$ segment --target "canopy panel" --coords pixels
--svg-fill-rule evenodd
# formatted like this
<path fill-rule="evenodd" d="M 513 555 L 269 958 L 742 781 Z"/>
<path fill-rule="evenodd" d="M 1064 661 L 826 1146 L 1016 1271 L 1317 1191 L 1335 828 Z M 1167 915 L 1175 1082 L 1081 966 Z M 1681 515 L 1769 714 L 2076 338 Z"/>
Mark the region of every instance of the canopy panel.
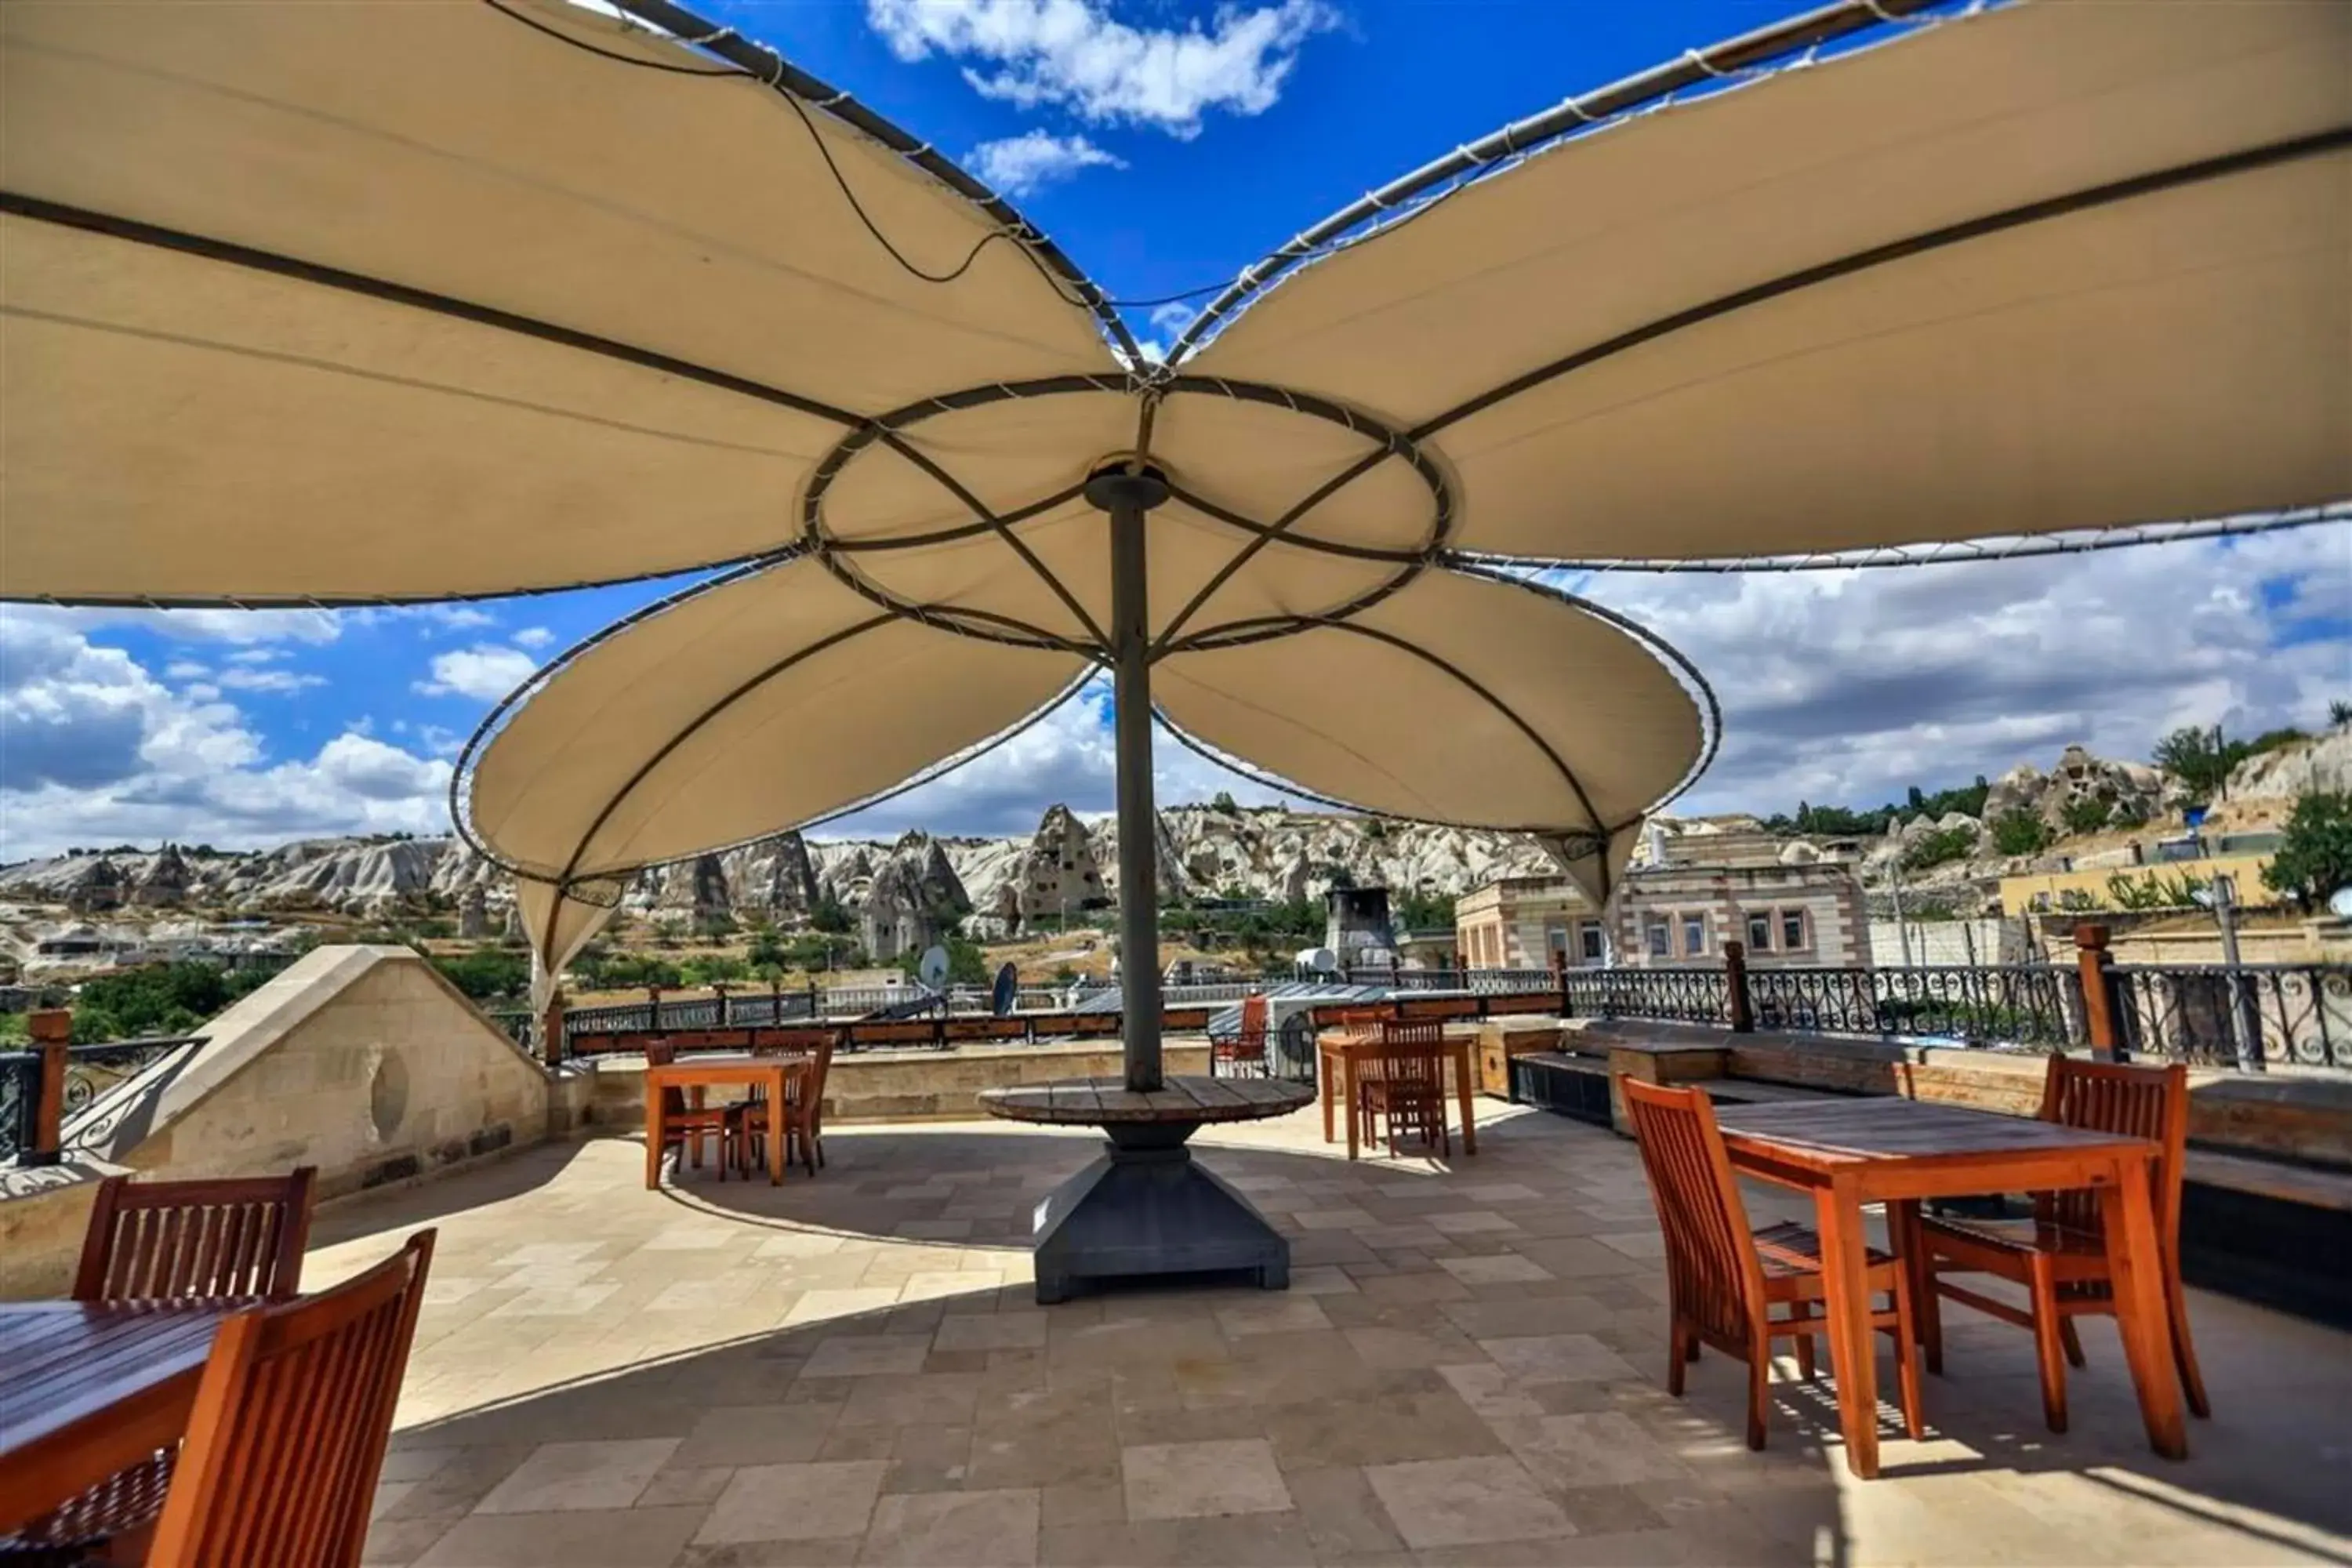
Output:
<path fill-rule="evenodd" d="M 1436 571 L 1356 616 L 1272 641 L 1173 653 L 1154 669 L 1155 698 L 1167 720 L 1214 748 L 1320 795 L 1393 816 L 1468 826 L 1606 835 L 1622 827 L 1675 789 L 1699 762 L 1709 731 L 1689 689 L 1649 644 L 1579 602 L 1526 584 Z"/>
<path fill-rule="evenodd" d="M 797 826 L 859 803 L 1013 727 L 1059 698 L 1086 667 L 1077 657 L 981 642 L 892 616 L 844 586 L 814 560 L 798 560 L 683 596 L 562 661 L 486 742 L 478 737 L 460 771 L 469 794 L 468 826 L 484 846 L 529 877 L 566 881 L 658 863 Z"/>
<path fill-rule="evenodd" d="M 12 535 L 0 590 L 14 595 L 419 596 L 499 592 L 674 570 L 782 544 L 796 531 L 799 466 L 723 456 L 732 447 L 805 460 L 864 417 L 961 384 L 1118 368 L 1074 287 L 1010 242 L 989 243 L 952 283 L 924 282 L 893 262 L 849 207 L 824 153 L 881 232 L 918 268 L 950 273 L 997 226 L 980 208 L 875 142 L 751 80 L 638 68 L 572 47 L 482 4 L 351 5 L 322 0 L 227 8 L 189 2 L 135 6 L 12 5 L 0 9 L 0 123 L 11 200 L 63 205 L 110 233 L 40 245 L 47 220 L 10 224 L 4 421 Z M 813 401 L 819 410 L 727 409 L 688 375 L 601 363 L 602 353 L 445 314 L 454 301 Z M 708 58 L 570 5 L 518 0 L 535 20 L 606 52 L 695 71 L 717 68 Z M 90 381 L 135 381 L 93 401 L 60 398 L 47 372 L 69 366 Z M 245 520 L 194 559 L 174 537 L 205 530 L 234 508 Z M 719 451 L 708 495 L 678 476 Z M 583 447 L 618 437 L 620 451 L 582 463 Z M 157 242 L 228 247 L 202 260 Z M 370 297 L 375 284 L 441 297 Z M 128 471 L 86 491 L 128 452 Z"/>
<path fill-rule="evenodd" d="M 1239 316 L 1185 370 L 1268 380 L 1344 398 L 1427 436 L 1461 478 L 1465 548 L 1536 556 L 1766 554 L 2131 522 L 2307 504 L 2352 490 L 2352 7 L 2286 5 L 2133 6 L 2042 0 L 1932 26 L 1909 37 L 1591 132 L 1452 195 L 1390 232 L 1302 268 Z M 1474 402 L 1550 369 L 1559 373 L 1478 413 Z M 2220 172 L 2212 162 L 2282 147 L 2277 160 Z"/>

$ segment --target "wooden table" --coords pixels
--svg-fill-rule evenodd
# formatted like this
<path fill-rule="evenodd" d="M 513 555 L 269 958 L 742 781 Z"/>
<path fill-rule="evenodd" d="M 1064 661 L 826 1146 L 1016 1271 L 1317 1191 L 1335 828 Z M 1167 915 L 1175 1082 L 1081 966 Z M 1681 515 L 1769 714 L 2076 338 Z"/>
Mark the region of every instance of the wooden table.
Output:
<path fill-rule="evenodd" d="M 732 1056 L 702 1056 L 690 1060 L 647 1066 L 645 1078 L 646 1127 L 646 1187 L 657 1190 L 665 1137 L 662 1089 L 674 1088 L 697 1092 L 711 1085 L 766 1086 L 771 1121 L 767 1141 L 772 1184 L 782 1184 L 785 1169 L 784 1110 L 792 1080 L 809 1070 L 806 1058 Z"/>
<path fill-rule="evenodd" d="M 10 1532 L 117 1472 L 133 1466 L 184 1436 L 201 1374 L 218 1327 L 234 1305 L 212 1303 L 166 1307 L 107 1307 L 68 1302 L 0 1303 L 0 1534 Z"/>
<path fill-rule="evenodd" d="M 2149 1178 L 2159 1147 L 2151 1142 L 1951 1106 L 1886 1098 L 1843 1101 L 1722 1106 L 1716 1112 L 1733 1166 L 1741 1173 L 1812 1193 L 1822 1250 L 1830 1336 L 1848 1466 L 1858 1478 L 1874 1478 L 1878 1468 L 1874 1351 L 1864 1279 L 1865 1247 L 1862 1205 L 1883 1201 L 1894 1241 L 1913 1272 L 1915 1296 L 1921 1289 L 1917 1205 L 1926 1198 L 2087 1188 L 2098 1191 L 2115 1288 L 2116 1319 L 2152 1448 L 2168 1458 L 2187 1457 L 2185 1422 L 2174 1370 Z"/>
<path fill-rule="evenodd" d="M 982 1090 L 979 1097 L 984 1110 L 1002 1119 L 1048 1124 L 1119 1126 L 1162 1122 L 1197 1125 L 1277 1117 L 1305 1107 L 1312 1094 L 1305 1085 L 1270 1079 L 1219 1079 L 1189 1075 L 1168 1076 L 1160 1090 L 1141 1092 L 1127 1089 L 1123 1079 L 1108 1078 L 1066 1079 L 1039 1084 L 1002 1086 Z"/>
<path fill-rule="evenodd" d="M 1334 1103 L 1346 1107 L 1346 1138 L 1349 1158 L 1355 1161 L 1360 1155 L 1360 1120 L 1354 1112 L 1356 1095 L 1355 1060 L 1381 1047 L 1381 1039 L 1378 1032 L 1349 1028 L 1318 1036 L 1319 1089 L 1324 1141 L 1335 1141 Z M 1474 1042 L 1469 1036 L 1448 1031 L 1443 1048 L 1452 1066 L 1461 1115 L 1463 1145 L 1465 1155 L 1476 1154 L 1474 1107 L 1475 1089 L 1471 1055 Z"/>

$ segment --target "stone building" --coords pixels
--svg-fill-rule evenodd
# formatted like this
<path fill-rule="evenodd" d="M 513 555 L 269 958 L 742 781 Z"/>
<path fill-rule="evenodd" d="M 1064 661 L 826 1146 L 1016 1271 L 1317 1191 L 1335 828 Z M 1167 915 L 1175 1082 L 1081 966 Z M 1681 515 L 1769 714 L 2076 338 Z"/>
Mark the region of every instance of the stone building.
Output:
<path fill-rule="evenodd" d="M 1740 836 L 1723 847 L 1722 863 L 1710 863 L 1708 834 L 1651 840 L 1649 863 L 1631 867 L 1606 909 L 1599 908 L 1570 880 L 1561 876 L 1507 877 L 1466 894 L 1456 904 L 1457 945 L 1473 968 L 1600 967 L 1609 963 L 1642 967 L 1717 963 L 1727 941 L 1742 941 L 1754 965 L 1869 966 L 1871 960 L 1867 915 L 1861 887 L 1849 866 L 1791 857 Z"/>

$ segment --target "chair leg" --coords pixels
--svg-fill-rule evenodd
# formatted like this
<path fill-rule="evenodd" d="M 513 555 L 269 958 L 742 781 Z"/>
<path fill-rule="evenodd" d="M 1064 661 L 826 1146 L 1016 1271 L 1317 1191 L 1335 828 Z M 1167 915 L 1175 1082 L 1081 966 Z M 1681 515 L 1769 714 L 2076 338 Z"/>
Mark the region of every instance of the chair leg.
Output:
<path fill-rule="evenodd" d="M 2032 1259 L 2029 1287 L 2046 1426 L 2052 1433 L 2066 1433 L 2068 1423 L 2065 1381 L 2066 1364 L 2062 1346 L 2060 1317 L 2053 1272 L 2046 1257 L 2038 1255 Z"/>
<path fill-rule="evenodd" d="M 1766 1447 L 1769 1367 L 1769 1338 L 1763 1323 L 1759 1321 L 1751 1323 L 1748 1361 L 1747 1445 L 1752 1450 L 1760 1451 Z"/>
<path fill-rule="evenodd" d="M 2059 1328 L 2062 1347 L 2068 1363 L 2072 1367 L 2079 1369 L 2086 1366 L 2086 1361 L 2073 1317 L 2061 1318 Z"/>
<path fill-rule="evenodd" d="M 1922 1285 L 1913 1308 L 1917 1315 L 1926 1371 L 1939 1376 L 1943 1373 L 1943 1351 L 1939 1290 L 1934 1256 L 1929 1252 L 1922 1258 L 1917 1276 Z"/>
<path fill-rule="evenodd" d="M 2183 1284 L 2176 1269 L 2168 1268 L 2166 1281 L 2167 1304 L 2176 1363 L 2189 1409 L 2199 1418 L 2210 1417 L 2210 1407 L 2191 1339 Z"/>
<path fill-rule="evenodd" d="M 1910 1277 L 1899 1268 L 1895 1275 L 1894 1296 L 1896 1326 L 1895 1332 L 1899 1392 L 1907 1437 L 1916 1441 L 1923 1437 L 1923 1409 L 1920 1367 L 1920 1349 L 1916 1336 L 1916 1304 Z"/>
<path fill-rule="evenodd" d="M 1686 1363 L 1696 1357 L 1691 1353 L 1696 1348 L 1696 1335 L 1680 1317 L 1676 1315 L 1670 1326 L 1667 1389 L 1671 1396 L 1682 1397 L 1685 1392 Z"/>
<path fill-rule="evenodd" d="M 1813 1334 L 1808 1332 L 1797 1334 L 1794 1340 L 1794 1352 L 1801 1377 L 1808 1383 L 1817 1380 L 1816 1349 Z M 1809 1321 L 1815 1316 L 1809 1303 L 1798 1302 L 1791 1306 L 1791 1321 Z"/>

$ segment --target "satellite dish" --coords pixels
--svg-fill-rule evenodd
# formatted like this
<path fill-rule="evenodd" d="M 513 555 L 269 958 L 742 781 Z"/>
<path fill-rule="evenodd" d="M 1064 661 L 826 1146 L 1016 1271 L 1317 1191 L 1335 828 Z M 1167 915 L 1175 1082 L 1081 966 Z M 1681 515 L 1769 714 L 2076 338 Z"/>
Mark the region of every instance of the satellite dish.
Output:
<path fill-rule="evenodd" d="M 944 985 L 949 973 L 949 956 L 944 947 L 935 944 L 925 951 L 918 963 L 917 977 L 920 984 L 928 989 L 937 991 Z"/>
<path fill-rule="evenodd" d="M 1294 963 L 1298 969 L 1319 974 L 1336 973 L 1339 967 L 1337 954 L 1328 947 L 1317 947 L 1297 952 Z"/>
<path fill-rule="evenodd" d="M 2328 901 L 2328 907 L 2331 913 L 2340 919 L 2352 920 L 2352 885 L 2336 889 Z"/>
<path fill-rule="evenodd" d="M 1005 1016 L 1013 1011 L 1018 990 L 1018 977 L 1014 964 L 1009 962 L 1002 965 L 995 977 L 992 990 L 992 1013 L 997 1016 Z"/>

